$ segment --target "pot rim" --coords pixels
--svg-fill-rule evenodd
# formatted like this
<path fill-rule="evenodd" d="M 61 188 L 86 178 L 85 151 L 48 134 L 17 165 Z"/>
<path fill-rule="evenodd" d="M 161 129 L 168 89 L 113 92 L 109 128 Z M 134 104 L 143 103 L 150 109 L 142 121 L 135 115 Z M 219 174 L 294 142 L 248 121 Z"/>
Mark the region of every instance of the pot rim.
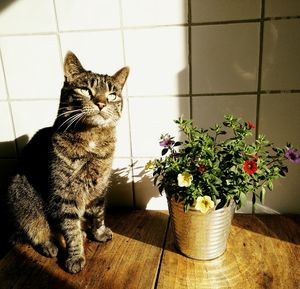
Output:
<path fill-rule="evenodd" d="M 224 211 L 229 209 L 230 208 L 236 207 L 235 202 L 232 200 L 231 199 L 227 207 L 223 207 L 219 209 L 210 209 L 208 212 L 204 213 L 203 213 L 199 210 L 195 209 L 195 207 L 194 206 L 190 206 L 189 211 L 196 212 L 203 215 L 208 215 L 214 212 L 220 213 Z M 176 201 L 174 196 L 170 197 L 168 196 L 167 198 L 169 202 L 176 205 L 178 207 L 182 208 L 183 213 L 184 211 L 184 205 L 182 201 L 178 202 Z M 186 211 L 185 213 L 187 213 Z"/>

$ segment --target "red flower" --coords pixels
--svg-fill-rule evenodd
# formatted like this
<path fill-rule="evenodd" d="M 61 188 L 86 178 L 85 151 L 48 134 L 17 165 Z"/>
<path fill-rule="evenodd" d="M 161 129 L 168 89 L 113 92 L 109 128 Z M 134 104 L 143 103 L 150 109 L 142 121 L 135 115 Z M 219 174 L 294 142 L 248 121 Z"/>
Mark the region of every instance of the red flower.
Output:
<path fill-rule="evenodd" d="M 197 169 L 200 174 L 202 174 L 206 172 L 207 170 L 206 166 L 204 165 L 200 165 Z"/>
<path fill-rule="evenodd" d="M 249 129 L 253 129 L 257 127 L 252 123 L 253 122 L 248 121 L 247 120 L 247 124 Z"/>
<path fill-rule="evenodd" d="M 251 175 L 252 174 L 256 172 L 257 170 L 257 165 L 255 161 L 253 160 L 246 160 L 244 163 L 244 171 L 245 171 L 249 174 Z"/>

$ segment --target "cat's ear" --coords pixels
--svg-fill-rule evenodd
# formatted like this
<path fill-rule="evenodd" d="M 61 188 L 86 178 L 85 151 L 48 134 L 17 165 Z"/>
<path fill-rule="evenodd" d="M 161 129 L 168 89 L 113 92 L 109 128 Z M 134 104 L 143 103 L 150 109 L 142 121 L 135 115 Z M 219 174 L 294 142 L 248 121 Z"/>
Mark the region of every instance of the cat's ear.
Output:
<path fill-rule="evenodd" d="M 64 64 L 64 74 L 67 80 L 71 80 L 75 74 L 77 74 L 85 71 L 80 62 L 74 53 L 70 51 L 68 51 L 65 57 Z"/>
<path fill-rule="evenodd" d="M 128 68 L 130 67 L 123 67 L 123 68 L 116 72 L 113 76 L 114 79 L 121 84 L 122 89 L 124 85 L 129 74 L 130 69 Z"/>

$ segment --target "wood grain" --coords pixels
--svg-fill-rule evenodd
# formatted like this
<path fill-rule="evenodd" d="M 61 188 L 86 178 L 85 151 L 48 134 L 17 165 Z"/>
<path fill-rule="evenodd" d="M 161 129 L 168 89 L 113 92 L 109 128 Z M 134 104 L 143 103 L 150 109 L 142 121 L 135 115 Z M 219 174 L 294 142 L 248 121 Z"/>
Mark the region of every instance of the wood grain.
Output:
<path fill-rule="evenodd" d="M 272 288 L 276 289 L 281 288 L 287 289 L 300 288 L 300 222 L 299 217 L 295 218 L 291 218 L 283 216 L 265 215 L 241 215 L 237 214 L 234 218 L 232 227 L 228 242 L 227 250 L 224 255 L 215 260 L 207 261 L 192 260 L 181 255 L 174 249 L 174 241 L 170 229 L 168 234 L 160 271 L 157 288 L 211 288 L 215 289 L 222 288 L 247 288 L 251 289 L 260 288 Z"/>
<path fill-rule="evenodd" d="M 0 261 L 0 289 L 54 289 L 58 288 L 71 289 L 103 289 L 108 288 L 123 289 L 140 288 L 144 289 L 153 288 L 177 289 L 182 288 L 210 288 L 215 289 L 224 288 L 261 289 L 300 289 L 300 216 L 258 215 L 235 215 L 228 243 L 227 250 L 223 256 L 211 261 L 197 261 L 183 256 L 175 250 L 173 237 L 170 226 L 167 232 L 168 217 L 167 213 L 152 211 L 131 211 L 127 212 L 114 212 L 109 215 L 108 222 L 114 233 L 113 240 L 105 244 L 86 241 L 85 246 L 87 264 L 83 271 L 76 275 L 71 275 L 63 270 L 64 253 L 56 258 L 51 259 L 41 256 L 28 245 L 18 245 L 11 249 Z M 163 240 L 167 237 L 165 247 Z"/>
<path fill-rule="evenodd" d="M 119 288 L 151 288 L 155 281 L 162 252 L 163 243 L 166 232 L 168 217 L 167 213 L 148 211 L 132 211 L 134 212 L 118 213 L 111 214 L 108 218 L 108 222 L 114 233 L 113 241 L 103 244 L 87 241 L 85 245 L 87 264 L 83 271 L 76 275 L 71 275 L 63 270 L 63 262 L 64 258 L 63 254 L 57 258 L 50 259 L 40 255 L 27 245 L 16 245 L 0 262 L 0 289 L 7 289 L 11 288 L 18 289 L 48 289 L 63 288 L 68 289 Z"/>

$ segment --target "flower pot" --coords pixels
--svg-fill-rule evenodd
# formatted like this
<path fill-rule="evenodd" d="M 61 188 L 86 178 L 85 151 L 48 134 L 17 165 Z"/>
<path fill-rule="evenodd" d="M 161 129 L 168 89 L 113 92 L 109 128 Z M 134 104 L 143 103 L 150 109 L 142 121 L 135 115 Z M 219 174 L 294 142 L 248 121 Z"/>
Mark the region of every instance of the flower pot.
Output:
<path fill-rule="evenodd" d="M 221 209 L 211 211 L 205 214 L 191 207 L 188 212 L 184 212 L 184 208 L 182 203 L 177 203 L 174 198 L 168 198 L 169 211 L 171 218 L 171 222 L 175 239 L 175 245 L 180 252 L 190 258 L 202 260 L 208 260 L 216 258 L 223 254 L 225 251 L 228 237 L 230 230 L 232 218 L 235 210 L 235 205 L 232 201 L 229 206 Z"/>

